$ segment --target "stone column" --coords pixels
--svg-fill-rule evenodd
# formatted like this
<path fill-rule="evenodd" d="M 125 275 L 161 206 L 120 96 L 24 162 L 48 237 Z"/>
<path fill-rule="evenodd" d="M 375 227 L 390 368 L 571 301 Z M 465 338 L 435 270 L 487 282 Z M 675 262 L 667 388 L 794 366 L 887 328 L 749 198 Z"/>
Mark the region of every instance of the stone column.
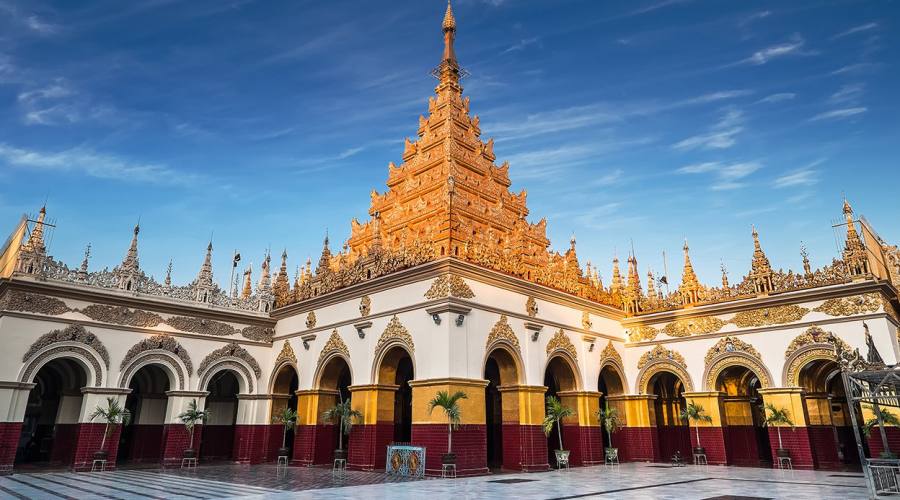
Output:
<path fill-rule="evenodd" d="M 271 395 L 259 394 L 237 394 L 238 403 L 232 452 L 232 459 L 239 463 L 258 464 L 270 459 L 270 457 L 275 450 L 271 449 L 273 437 L 277 437 L 277 443 L 275 448 L 280 447 L 282 434 L 282 425 L 272 425 L 270 415 L 272 400 Z"/>
<path fill-rule="evenodd" d="M 728 461 L 728 465 L 751 466 L 757 467 L 761 465 L 760 455 L 757 438 L 757 429 L 754 423 L 753 410 L 749 396 L 723 396 L 724 407 L 723 424 Z"/>
<path fill-rule="evenodd" d="M 769 426 L 769 434 L 773 463 L 777 465 L 777 450 L 779 446 L 779 430 L 784 448 L 790 452 L 793 467 L 801 469 L 811 469 L 815 467 L 814 455 L 810 438 L 807 415 L 803 399 L 803 390 L 798 387 L 763 389 L 758 391 L 763 398 L 765 404 L 770 404 L 779 409 L 785 409 L 795 425 L 794 429 L 788 426 Z"/>
<path fill-rule="evenodd" d="M 461 426 L 452 432 L 452 450 L 456 455 L 458 476 L 488 474 L 485 402 L 485 388 L 489 382 L 485 380 L 456 378 L 415 380 L 408 383 L 412 388 L 412 444 L 426 446 L 426 475 L 441 475 L 441 456 L 447 452 L 447 441 L 449 429 L 447 418 L 439 408 L 429 413 L 428 403 L 440 391 L 446 391 L 452 394 L 458 391 L 466 392 L 467 398 L 459 401 L 461 409 Z"/>
<path fill-rule="evenodd" d="M 624 418 L 625 427 L 615 434 L 612 439 L 619 451 L 619 461 L 659 461 L 660 457 L 654 402 L 657 396 L 653 395 L 613 395 L 606 398 L 610 406 L 619 409 L 619 415 Z"/>
<path fill-rule="evenodd" d="M 543 432 L 542 423 L 544 416 L 545 395 L 547 388 L 543 386 L 510 385 L 497 387 L 501 397 L 502 412 L 503 462 L 503 469 L 530 472 L 549 470 L 547 444 L 547 439 Z"/>
<path fill-rule="evenodd" d="M 323 389 L 296 390 L 298 398 L 298 420 L 295 432 L 295 440 L 292 460 L 301 465 L 327 464 L 332 463 L 337 440 L 336 433 L 339 429 L 335 425 L 322 419 L 322 413 L 338 403 L 340 394 L 338 390 Z M 345 435 L 343 443 L 347 443 Z"/>
<path fill-rule="evenodd" d="M 724 432 L 723 428 L 725 411 L 723 398 L 724 394 L 720 392 L 684 392 L 684 396 L 688 405 L 693 403 L 703 407 L 703 414 L 711 418 L 711 422 L 702 422 L 690 421 L 691 448 L 696 448 L 699 434 L 700 446 L 704 448 L 708 463 L 712 465 L 724 465 L 728 463 Z"/>
<path fill-rule="evenodd" d="M 563 420 L 563 446 L 572 451 L 569 460 L 572 466 L 601 464 L 604 462 L 602 441 L 597 413 L 599 409 L 599 398 L 602 393 L 589 391 L 562 391 L 557 394 L 563 405 L 573 409 L 574 415 Z"/>
<path fill-rule="evenodd" d="M 352 394 L 351 401 L 352 408 L 363 414 L 363 420 L 352 427 L 350 446 L 348 450 L 348 467 L 363 470 L 384 470 L 386 461 L 386 454 L 387 446 L 393 441 L 395 420 L 394 415 L 394 405 L 399 386 L 386 384 L 373 384 L 348 387 Z"/>
<path fill-rule="evenodd" d="M 72 463 L 73 470 L 78 471 L 91 470 L 94 452 L 103 451 L 108 451 L 106 468 L 115 469 L 118 452 L 119 439 L 121 431 L 121 424 L 107 426 L 105 422 L 98 420 L 92 420 L 91 416 L 98 407 L 106 408 L 108 404 L 107 398 L 114 398 L 124 409 L 126 397 L 132 389 L 84 387 L 81 391 L 83 396 L 78 422 L 77 432 Z M 109 430 L 104 443 L 104 435 Z"/>
<path fill-rule="evenodd" d="M 191 446 L 191 436 L 178 416 L 188 408 L 191 401 L 196 401 L 198 409 L 202 410 L 205 406 L 205 397 L 209 395 L 208 391 L 167 391 L 166 394 L 169 398 L 164 425 L 162 452 L 162 461 L 164 466 L 180 466 L 184 450 L 192 447 L 195 451 L 195 456 L 199 457 L 199 451 L 201 442 L 203 422 L 197 423 L 193 430 L 193 442 Z"/>
<path fill-rule="evenodd" d="M 22 427 L 29 394 L 31 390 L 36 384 L 32 383 L 12 382 L 0 382 L 0 409 L 6 409 L 0 413 L 0 475 L 8 474 L 12 472 L 16 454 L 22 431 Z"/>

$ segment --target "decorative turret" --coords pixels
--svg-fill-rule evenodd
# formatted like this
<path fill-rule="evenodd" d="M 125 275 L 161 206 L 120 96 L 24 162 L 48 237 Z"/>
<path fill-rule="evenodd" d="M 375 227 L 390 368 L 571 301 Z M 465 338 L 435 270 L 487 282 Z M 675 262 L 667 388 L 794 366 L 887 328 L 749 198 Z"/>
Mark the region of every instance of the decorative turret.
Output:
<path fill-rule="evenodd" d="M 16 268 L 17 272 L 29 274 L 39 274 L 43 268 L 43 264 L 46 257 L 46 249 L 44 241 L 44 230 L 46 214 L 46 207 L 42 206 L 37 219 L 26 243 L 22 244 L 18 255 Z"/>
<path fill-rule="evenodd" d="M 139 223 L 134 227 L 133 236 L 130 246 L 122 263 L 113 270 L 117 278 L 118 288 L 127 291 L 136 291 L 139 278 L 141 274 L 139 267 L 138 252 L 138 237 L 140 230 Z"/>
<path fill-rule="evenodd" d="M 91 247 L 90 242 L 85 249 L 84 256 L 80 267 L 77 273 L 77 277 L 79 281 L 84 281 L 87 279 L 89 262 L 90 257 Z"/>
<path fill-rule="evenodd" d="M 652 271 L 648 269 L 647 278 L 647 295 L 651 302 L 655 301 L 657 298 L 657 294 L 655 286 L 655 280 Z"/>
<path fill-rule="evenodd" d="M 643 296 L 641 288 L 636 257 L 631 254 L 628 259 L 628 281 L 623 298 L 623 304 L 626 315 L 635 315 L 641 311 L 640 303 Z"/>
<path fill-rule="evenodd" d="M 167 296 L 171 292 L 172 286 L 172 280 L 171 275 L 173 266 L 173 262 L 171 258 L 167 266 L 166 276 L 164 282 L 164 292 Z"/>
<path fill-rule="evenodd" d="M 773 272 L 768 259 L 762 249 L 759 240 L 755 225 L 752 229 L 752 235 L 754 242 L 754 250 L 751 271 L 749 276 L 754 283 L 757 295 L 766 295 L 773 291 Z"/>
<path fill-rule="evenodd" d="M 211 260 L 211 254 L 213 247 L 211 240 L 208 244 L 205 258 L 197 277 L 192 286 L 193 290 L 194 300 L 204 303 L 211 303 L 213 299 L 214 287 Z"/>
<path fill-rule="evenodd" d="M 853 211 L 848 201 L 844 199 L 843 211 L 846 221 L 847 233 L 843 255 L 843 259 L 848 269 L 850 274 L 854 279 L 863 278 L 870 274 L 869 265 L 865 247 L 856 229 L 853 217 Z"/>
<path fill-rule="evenodd" d="M 326 235 L 323 242 L 323 247 L 322 252 L 315 271 L 316 275 L 318 275 L 330 269 L 330 265 L 332 254 L 329 247 L 329 238 L 327 234 Z"/>
<path fill-rule="evenodd" d="M 724 263 L 724 261 L 723 260 L 720 264 L 721 274 L 722 272 L 721 279 L 723 289 L 727 289 L 730 287 L 728 277 L 727 269 Z"/>
<path fill-rule="evenodd" d="M 621 295 L 623 292 L 623 282 L 619 267 L 619 261 L 616 255 L 613 260 L 612 280 L 611 283 L 610 292 L 614 295 Z"/>
<path fill-rule="evenodd" d="M 243 274 L 244 278 L 244 282 L 243 287 L 241 294 L 241 299 L 249 299 L 252 294 L 252 263 L 249 263 Z"/>
<path fill-rule="evenodd" d="M 267 252 L 261 266 L 261 276 L 257 287 L 258 303 L 258 310 L 262 312 L 269 312 L 272 308 L 274 304 L 274 298 L 272 288 L 270 270 L 271 255 Z"/>
<path fill-rule="evenodd" d="M 697 277 L 693 269 L 689 254 L 689 247 L 686 239 L 683 247 L 684 257 L 684 264 L 682 276 L 682 281 L 679 290 L 682 300 L 682 304 L 686 306 L 695 304 L 700 301 L 700 296 L 701 286 Z"/>
<path fill-rule="evenodd" d="M 280 307 L 289 303 L 290 299 L 290 288 L 288 280 L 287 267 L 287 253 L 285 249 L 282 254 L 282 259 L 280 268 L 275 280 L 273 288 L 273 292 L 275 300 L 276 307 Z"/>
<path fill-rule="evenodd" d="M 801 242 L 800 254 L 802 258 L 802 262 L 804 271 L 804 276 L 808 279 L 813 277 L 813 274 L 808 256 L 807 248 Z"/>

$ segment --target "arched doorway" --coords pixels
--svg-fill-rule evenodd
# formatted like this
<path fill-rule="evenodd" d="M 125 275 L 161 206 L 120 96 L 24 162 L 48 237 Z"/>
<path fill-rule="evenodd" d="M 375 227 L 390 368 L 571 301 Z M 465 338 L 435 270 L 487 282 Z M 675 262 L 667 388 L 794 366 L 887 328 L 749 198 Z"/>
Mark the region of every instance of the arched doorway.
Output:
<path fill-rule="evenodd" d="M 547 388 L 546 395 L 558 397 L 561 392 L 578 390 L 575 372 L 569 362 L 561 356 L 554 356 L 550 361 L 545 369 L 544 384 Z M 570 441 L 578 437 L 577 421 L 573 424 L 569 422 L 562 422 L 562 433 L 563 447 L 570 450 L 574 447 Z M 559 449 L 559 429 L 547 435 L 548 457 L 548 463 L 556 465 L 555 450 Z M 573 453 L 570 457 L 570 464 L 575 465 L 580 465 L 580 458 Z M 575 432 L 567 432 L 567 430 L 574 427 Z"/>
<path fill-rule="evenodd" d="M 237 396 L 240 390 L 239 380 L 233 371 L 227 369 L 214 373 L 205 389 L 210 393 L 206 398 L 205 408 L 210 411 L 210 415 L 203 426 L 200 456 L 203 461 L 231 460 L 233 456 L 233 450 L 235 427 L 238 405 L 238 400 Z"/>
<path fill-rule="evenodd" d="M 804 391 L 803 399 L 808 419 L 808 428 L 811 447 L 813 451 L 816 467 L 826 469 L 839 469 L 848 464 L 859 464 L 855 441 L 843 382 L 838 364 L 830 359 L 816 359 L 805 364 L 799 373 L 798 380 Z"/>
<path fill-rule="evenodd" d="M 769 438 L 768 429 L 764 426 L 765 414 L 764 402 L 758 391 L 762 386 L 759 376 L 746 366 L 732 365 L 723 369 L 716 378 L 715 390 L 724 394 L 723 399 L 724 408 L 723 429 L 727 455 L 729 463 L 735 465 L 752 466 L 771 465 L 772 454 Z"/>
<path fill-rule="evenodd" d="M 132 414 L 131 424 L 123 427 L 119 447 L 119 456 L 121 461 L 157 463 L 161 460 L 164 429 L 168 398 L 165 393 L 170 389 L 170 380 L 168 374 L 159 366 L 151 364 L 142 367 L 135 372 L 128 386 L 133 391 L 126 397 L 125 406 Z"/>
<path fill-rule="evenodd" d="M 283 364 L 277 371 L 273 381 L 272 388 L 271 419 L 274 425 L 276 417 L 287 407 L 298 411 L 298 398 L 296 392 L 299 386 L 299 378 L 296 369 L 290 364 Z M 289 450 L 288 457 L 293 456 L 292 452 L 295 434 L 294 427 L 284 432 L 283 428 L 280 432 L 275 432 L 277 443 L 271 443 L 270 447 L 270 451 L 274 453 L 282 446 L 282 441 Z M 274 460 L 278 457 L 271 453 L 270 460 Z"/>
<path fill-rule="evenodd" d="M 660 454 L 659 459 L 664 462 L 669 461 L 676 451 L 680 452 L 683 460 L 689 460 L 692 455 L 692 448 L 688 425 L 680 418 L 680 414 L 686 403 L 683 396 L 684 388 L 684 383 L 677 375 L 668 371 L 660 371 L 651 378 L 648 385 L 651 389 L 651 394 L 655 395 L 654 408 L 657 436 Z"/>
<path fill-rule="evenodd" d="M 319 379 L 320 399 L 320 410 L 324 412 L 338 403 L 350 400 L 351 394 L 349 388 L 352 382 L 350 366 L 342 356 L 334 356 L 326 362 Z M 339 433 L 339 426 L 327 421 L 321 425 L 319 430 L 322 434 L 322 443 L 330 443 L 330 446 L 317 446 L 315 463 L 331 463 L 334 457 L 333 452 L 338 448 L 340 439 L 345 451 L 349 449 L 350 435 L 345 434 L 341 437 Z M 330 397 L 330 402 L 325 400 Z"/>
<path fill-rule="evenodd" d="M 624 424 L 626 415 L 624 406 L 621 400 L 610 400 L 608 396 L 618 396 L 625 393 L 624 386 L 624 382 L 618 371 L 611 365 L 605 365 L 601 369 L 598 379 L 598 390 L 601 394 L 599 404 L 600 410 L 606 410 L 611 408 L 617 410 L 620 422 Z M 612 436 L 613 443 L 609 443 L 609 437 L 605 428 L 601 423 L 601 432 L 603 447 L 616 447 L 615 441 L 616 439 L 615 435 Z"/>
<path fill-rule="evenodd" d="M 410 443 L 412 433 L 412 389 L 409 383 L 414 377 L 413 361 L 407 350 L 399 345 L 395 345 L 386 351 L 381 360 L 378 373 L 378 384 L 397 385 L 393 400 L 393 442 L 400 443 Z"/>
<path fill-rule="evenodd" d="M 39 369 L 33 381 L 36 385 L 30 391 L 26 408 L 23 425 L 16 454 L 15 468 L 72 465 L 78 436 L 79 420 L 83 398 L 81 389 L 87 385 L 88 373 L 78 362 L 67 358 L 57 358 L 47 363 Z"/>
<path fill-rule="evenodd" d="M 504 347 L 496 347 L 488 354 L 485 364 L 483 377 L 488 381 L 485 396 L 487 449 L 487 464 L 490 469 L 498 469 L 502 468 L 513 469 L 518 467 L 519 463 L 513 463 L 510 456 L 505 462 L 504 448 L 510 448 L 504 440 L 504 426 L 516 428 L 510 430 L 517 431 L 519 422 L 518 407 L 518 402 L 513 400 L 519 394 L 514 392 L 506 394 L 507 403 L 503 403 L 504 395 L 500 390 L 505 386 L 512 386 L 518 383 L 519 378 L 516 358 Z M 513 436 L 508 432 L 507 438 Z"/>

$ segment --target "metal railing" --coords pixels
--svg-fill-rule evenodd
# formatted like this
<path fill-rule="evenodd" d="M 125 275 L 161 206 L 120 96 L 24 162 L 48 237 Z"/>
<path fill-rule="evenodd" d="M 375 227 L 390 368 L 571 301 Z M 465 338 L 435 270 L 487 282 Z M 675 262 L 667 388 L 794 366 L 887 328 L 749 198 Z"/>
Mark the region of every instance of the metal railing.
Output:
<path fill-rule="evenodd" d="M 870 474 L 873 490 L 876 498 L 883 498 L 900 496 L 900 460 L 894 459 L 867 459 L 867 464 Z"/>

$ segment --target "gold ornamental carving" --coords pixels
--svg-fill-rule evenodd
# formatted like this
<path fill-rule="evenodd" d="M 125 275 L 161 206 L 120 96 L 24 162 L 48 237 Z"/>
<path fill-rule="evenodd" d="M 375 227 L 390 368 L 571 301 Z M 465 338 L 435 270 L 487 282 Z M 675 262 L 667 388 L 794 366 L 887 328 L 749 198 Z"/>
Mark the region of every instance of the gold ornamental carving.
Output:
<path fill-rule="evenodd" d="M 307 329 L 311 329 L 315 327 L 317 320 L 316 315 L 314 311 L 310 311 L 307 315 L 305 323 Z"/>
<path fill-rule="evenodd" d="M 705 357 L 706 373 L 705 381 L 707 390 L 711 391 L 716 390 L 717 379 L 722 370 L 730 366 L 742 366 L 753 372 L 758 378 L 762 387 L 767 388 L 771 386 L 771 378 L 768 371 L 762 362 L 760 354 L 752 345 L 734 337 L 729 336 L 721 339 L 708 351 Z"/>
<path fill-rule="evenodd" d="M 237 330 L 229 324 L 217 321 L 194 317 L 182 316 L 173 316 L 164 321 L 169 325 L 181 331 L 217 336 L 228 336 L 236 334 Z"/>
<path fill-rule="evenodd" d="M 565 333 L 563 329 L 559 329 L 549 341 L 546 347 L 546 352 L 549 356 L 553 352 L 559 350 L 569 353 L 574 360 L 577 360 L 577 352 L 574 345 Z"/>
<path fill-rule="evenodd" d="M 627 330 L 628 337 L 630 342 L 651 341 L 655 339 L 659 333 L 659 330 L 649 325 L 640 325 Z"/>
<path fill-rule="evenodd" d="M 785 352 L 785 359 L 789 358 L 800 349 L 815 344 L 826 344 L 832 347 L 839 344 L 844 351 L 851 352 L 852 350 L 847 343 L 832 333 L 824 330 L 816 325 L 812 325 L 802 334 L 792 340 Z"/>
<path fill-rule="evenodd" d="M 825 300 L 821 305 L 813 309 L 815 312 L 822 312 L 831 316 L 849 316 L 858 314 L 869 313 L 878 311 L 882 304 L 881 296 L 877 293 L 868 293 L 847 297 L 834 298 Z"/>
<path fill-rule="evenodd" d="M 694 335 L 713 333 L 718 331 L 728 323 L 716 317 L 712 316 L 702 316 L 702 317 L 679 319 L 669 323 L 663 327 L 662 332 L 671 337 L 686 337 Z"/>
<path fill-rule="evenodd" d="M 297 359 L 295 354 L 289 341 L 285 340 L 283 344 L 282 348 L 275 360 L 274 365 L 277 366 L 282 363 L 286 362 L 291 363 L 295 365 L 297 364 Z"/>
<path fill-rule="evenodd" d="M 536 317 L 538 313 L 538 305 L 534 297 L 529 296 L 526 301 L 525 307 L 527 315 L 532 318 Z"/>
<path fill-rule="evenodd" d="M 319 355 L 318 362 L 320 365 L 325 358 L 331 354 L 335 353 L 339 353 L 349 358 L 349 350 L 336 329 L 331 332 L 330 336 Z"/>
<path fill-rule="evenodd" d="M 582 311 L 582 325 L 583 329 L 587 330 L 591 330 L 592 326 L 593 326 L 592 322 L 590 318 L 590 313 L 586 311 Z"/>
<path fill-rule="evenodd" d="M 499 341 L 505 341 L 515 348 L 516 351 L 521 352 L 519 341 L 514 331 L 508 323 L 508 319 L 506 315 L 501 315 L 500 319 L 495 324 L 490 331 L 485 344 L 487 351 L 495 343 Z"/>
<path fill-rule="evenodd" d="M 366 317 L 370 314 L 371 310 L 371 298 L 367 295 L 365 295 L 360 299 L 359 310 L 361 317 Z"/>
<path fill-rule="evenodd" d="M 602 366 L 605 362 L 610 361 L 615 363 L 621 367 L 625 367 L 621 356 L 618 351 L 614 346 L 610 340 L 607 345 L 601 353 L 600 359 L 600 363 Z"/>
<path fill-rule="evenodd" d="M 754 309 L 747 311 L 741 311 L 735 314 L 731 321 L 732 323 L 741 328 L 756 327 L 784 324 L 799 321 L 809 312 L 809 309 L 795 305 L 787 305 L 767 308 Z"/>
<path fill-rule="evenodd" d="M 761 359 L 759 352 L 750 344 L 743 341 L 735 337 L 728 336 L 721 339 L 711 348 L 708 351 L 705 357 L 705 363 L 708 364 L 715 358 L 721 355 L 736 352 L 745 353 L 757 359 Z"/>
<path fill-rule="evenodd" d="M 445 274 L 440 276 L 434 281 L 429 289 L 425 294 L 425 298 L 430 299 L 434 299 L 450 297 L 468 299 L 476 297 L 468 284 L 459 276 L 454 274 Z"/>
<path fill-rule="evenodd" d="M 381 335 L 378 340 L 375 347 L 376 352 L 380 351 L 387 343 L 394 341 L 398 341 L 404 344 L 412 354 L 415 350 L 412 336 L 399 320 L 398 316 L 394 315 Z"/>
<path fill-rule="evenodd" d="M 881 302 L 882 300 L 882 306 L 885 313 L 894 320 L 895 323 L 900 324 L 900 318 L 888 299 L 882 297 Z M 898 330 L 898 334 L 900 334 L 900 330 Z"/>
<path fill-rule="evenodd" d="M 639 370 L 654 362 L 664 361 L 673 363 L 683 368 L 687 368 L 686 362 L 681 354 L 675 351 L 667 349 L 661 345 L 658 345 L 651 350 L 643 354 L 639 360 L 637 365 Z"/>

